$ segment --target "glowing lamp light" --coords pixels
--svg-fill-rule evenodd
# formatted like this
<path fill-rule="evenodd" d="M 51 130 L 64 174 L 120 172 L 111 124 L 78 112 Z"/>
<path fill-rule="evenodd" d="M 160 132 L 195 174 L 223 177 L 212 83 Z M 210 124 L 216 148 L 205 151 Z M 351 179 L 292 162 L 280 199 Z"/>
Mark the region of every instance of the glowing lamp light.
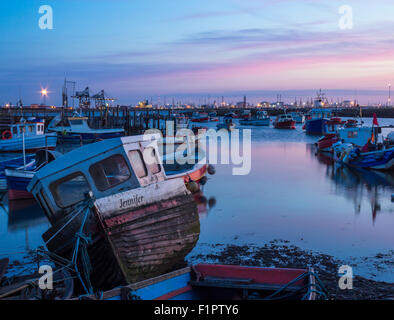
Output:
<path fill-rule="evenodd" d="M 46 96 L 47 98 L 48 94 L 48 90 L 45 88 L 46 89 L 41 89 L 40 93 L 41 93 L 42 96 Z"/>

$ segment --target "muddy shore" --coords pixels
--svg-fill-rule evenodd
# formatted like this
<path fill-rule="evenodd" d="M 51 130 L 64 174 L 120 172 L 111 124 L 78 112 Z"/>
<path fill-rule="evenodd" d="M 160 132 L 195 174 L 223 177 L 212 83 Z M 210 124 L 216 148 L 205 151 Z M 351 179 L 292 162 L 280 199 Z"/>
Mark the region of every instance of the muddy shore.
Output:
<path fill-rule="evenodd" d="M 337 273 L 340 265 L 347 264 L 329 255 L 303 250 L 291 244 L 287 241 L 279 240 L 275 240 L 263 246 L 247 245 L 242 246 L 217 244 L 213 245 L 206 245 L 206 253 L 193 255 L 188 258 L 189 263 L 214 263 L 253 266 L 291 268 L 298 268 L 313 267 L 318 276 L 323 282 L 329 293 L 329 298 L 337 300 L 377 300 L 394 299 L 394 283 L 390 283 L 368 279 L 357 275 L 353 276 L 353 289 L 349 290 L 341 290 L 338 285 L 339 276 Z M 390 270 L 394 269 L 393 253 L 388 254 L 379 254 L 374 257 L 378 264 L 385 267 Z"/>

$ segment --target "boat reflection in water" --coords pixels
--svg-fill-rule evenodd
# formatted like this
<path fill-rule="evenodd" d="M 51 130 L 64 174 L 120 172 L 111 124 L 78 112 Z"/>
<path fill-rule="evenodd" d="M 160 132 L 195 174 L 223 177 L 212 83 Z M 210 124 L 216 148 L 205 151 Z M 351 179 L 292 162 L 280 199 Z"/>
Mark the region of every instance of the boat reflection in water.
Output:
<path fill-rule="evenodd" d="M 334 182 L 334 188 L 333 192 L 338 195 L 344 196 L 346 199 L 350 199 L 354 204 L 355 213 L 359 214 L 361 211 L 362 204 L 365 198 L 369 202 L 371 209 L 373 223 L 374 223 L 379 212 L 386 211 L 390 211 L 391 199 L 381 196 L 383 195 L 392 193 L 394 188 L 394 173 L 390 172 L 385 172 L 346 167 L 336 165 L 334 160 L 329 155 L 316 151 L 314 147 L 310 146 L 310 152 L 315 152 L 316 157 L 320 163 L 326 165 L 326 175 L 330 180 Z M 387 206 L 387 210 L 385 210 L 386 204 Z"/>
<path fill-rule="evenodd" d="M 6 202 L 4 208 L 8 215 L 8 232 L 13 233 L 24 231 L 25 235 L 25 250 L 27 251 L 33 249 L 29 240 L 29 230 L 38 226 L 46 226 L 49 224 L 47 219 L 44 213 L 37 203 L 34 199 L 25 199 L 27 200 L 8 201 L 8 207 Z"/>
<path fill-rule="evenodd" d="M 216 198 L 211 196 L 208 200 L 206 196 L 205 197 L 202 191 L 200 191 L 194 194 L 193 195 L 194 199 L 197 204 L 198 213 L 200 218 L 204 218 L 208 217 L 209 212 L 216 204 Z"/>

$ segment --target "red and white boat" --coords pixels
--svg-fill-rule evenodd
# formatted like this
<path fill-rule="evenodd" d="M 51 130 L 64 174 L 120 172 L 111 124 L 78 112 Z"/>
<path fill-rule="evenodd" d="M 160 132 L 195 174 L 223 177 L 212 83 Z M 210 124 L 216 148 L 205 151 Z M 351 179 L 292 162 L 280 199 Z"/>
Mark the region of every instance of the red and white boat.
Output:
<path fill-rule="evenodd" d="M 274 123 L 274 128 L 279 129 L 295 129 L 295 125 L 296 123 L 290 114 L 280 114 L 282 115 L 278 115 Z"/>
<path fill-rule="evenodd" d="M 201 123 L 204 122 L 208 122 L 209 120 L 209 115 L 206 113 L 197 113 L 193 114 L 193 116 L 191 120 L 191 122 L 197 122 Z"/>

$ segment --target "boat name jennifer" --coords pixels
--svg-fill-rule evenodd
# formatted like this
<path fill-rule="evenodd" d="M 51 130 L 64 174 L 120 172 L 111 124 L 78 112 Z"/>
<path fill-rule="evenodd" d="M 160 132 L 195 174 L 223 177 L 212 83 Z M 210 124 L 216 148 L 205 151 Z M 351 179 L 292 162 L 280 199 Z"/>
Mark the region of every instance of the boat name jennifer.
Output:
<path fill-rule="evenodd" d="M 137 206 L 143 202 L 144 198 L 142 195 L 135 195 L 131 198 L 126 200 L 120 199 L 120 209 L 126 208 L 128 207 L 137 205 Z"/>

